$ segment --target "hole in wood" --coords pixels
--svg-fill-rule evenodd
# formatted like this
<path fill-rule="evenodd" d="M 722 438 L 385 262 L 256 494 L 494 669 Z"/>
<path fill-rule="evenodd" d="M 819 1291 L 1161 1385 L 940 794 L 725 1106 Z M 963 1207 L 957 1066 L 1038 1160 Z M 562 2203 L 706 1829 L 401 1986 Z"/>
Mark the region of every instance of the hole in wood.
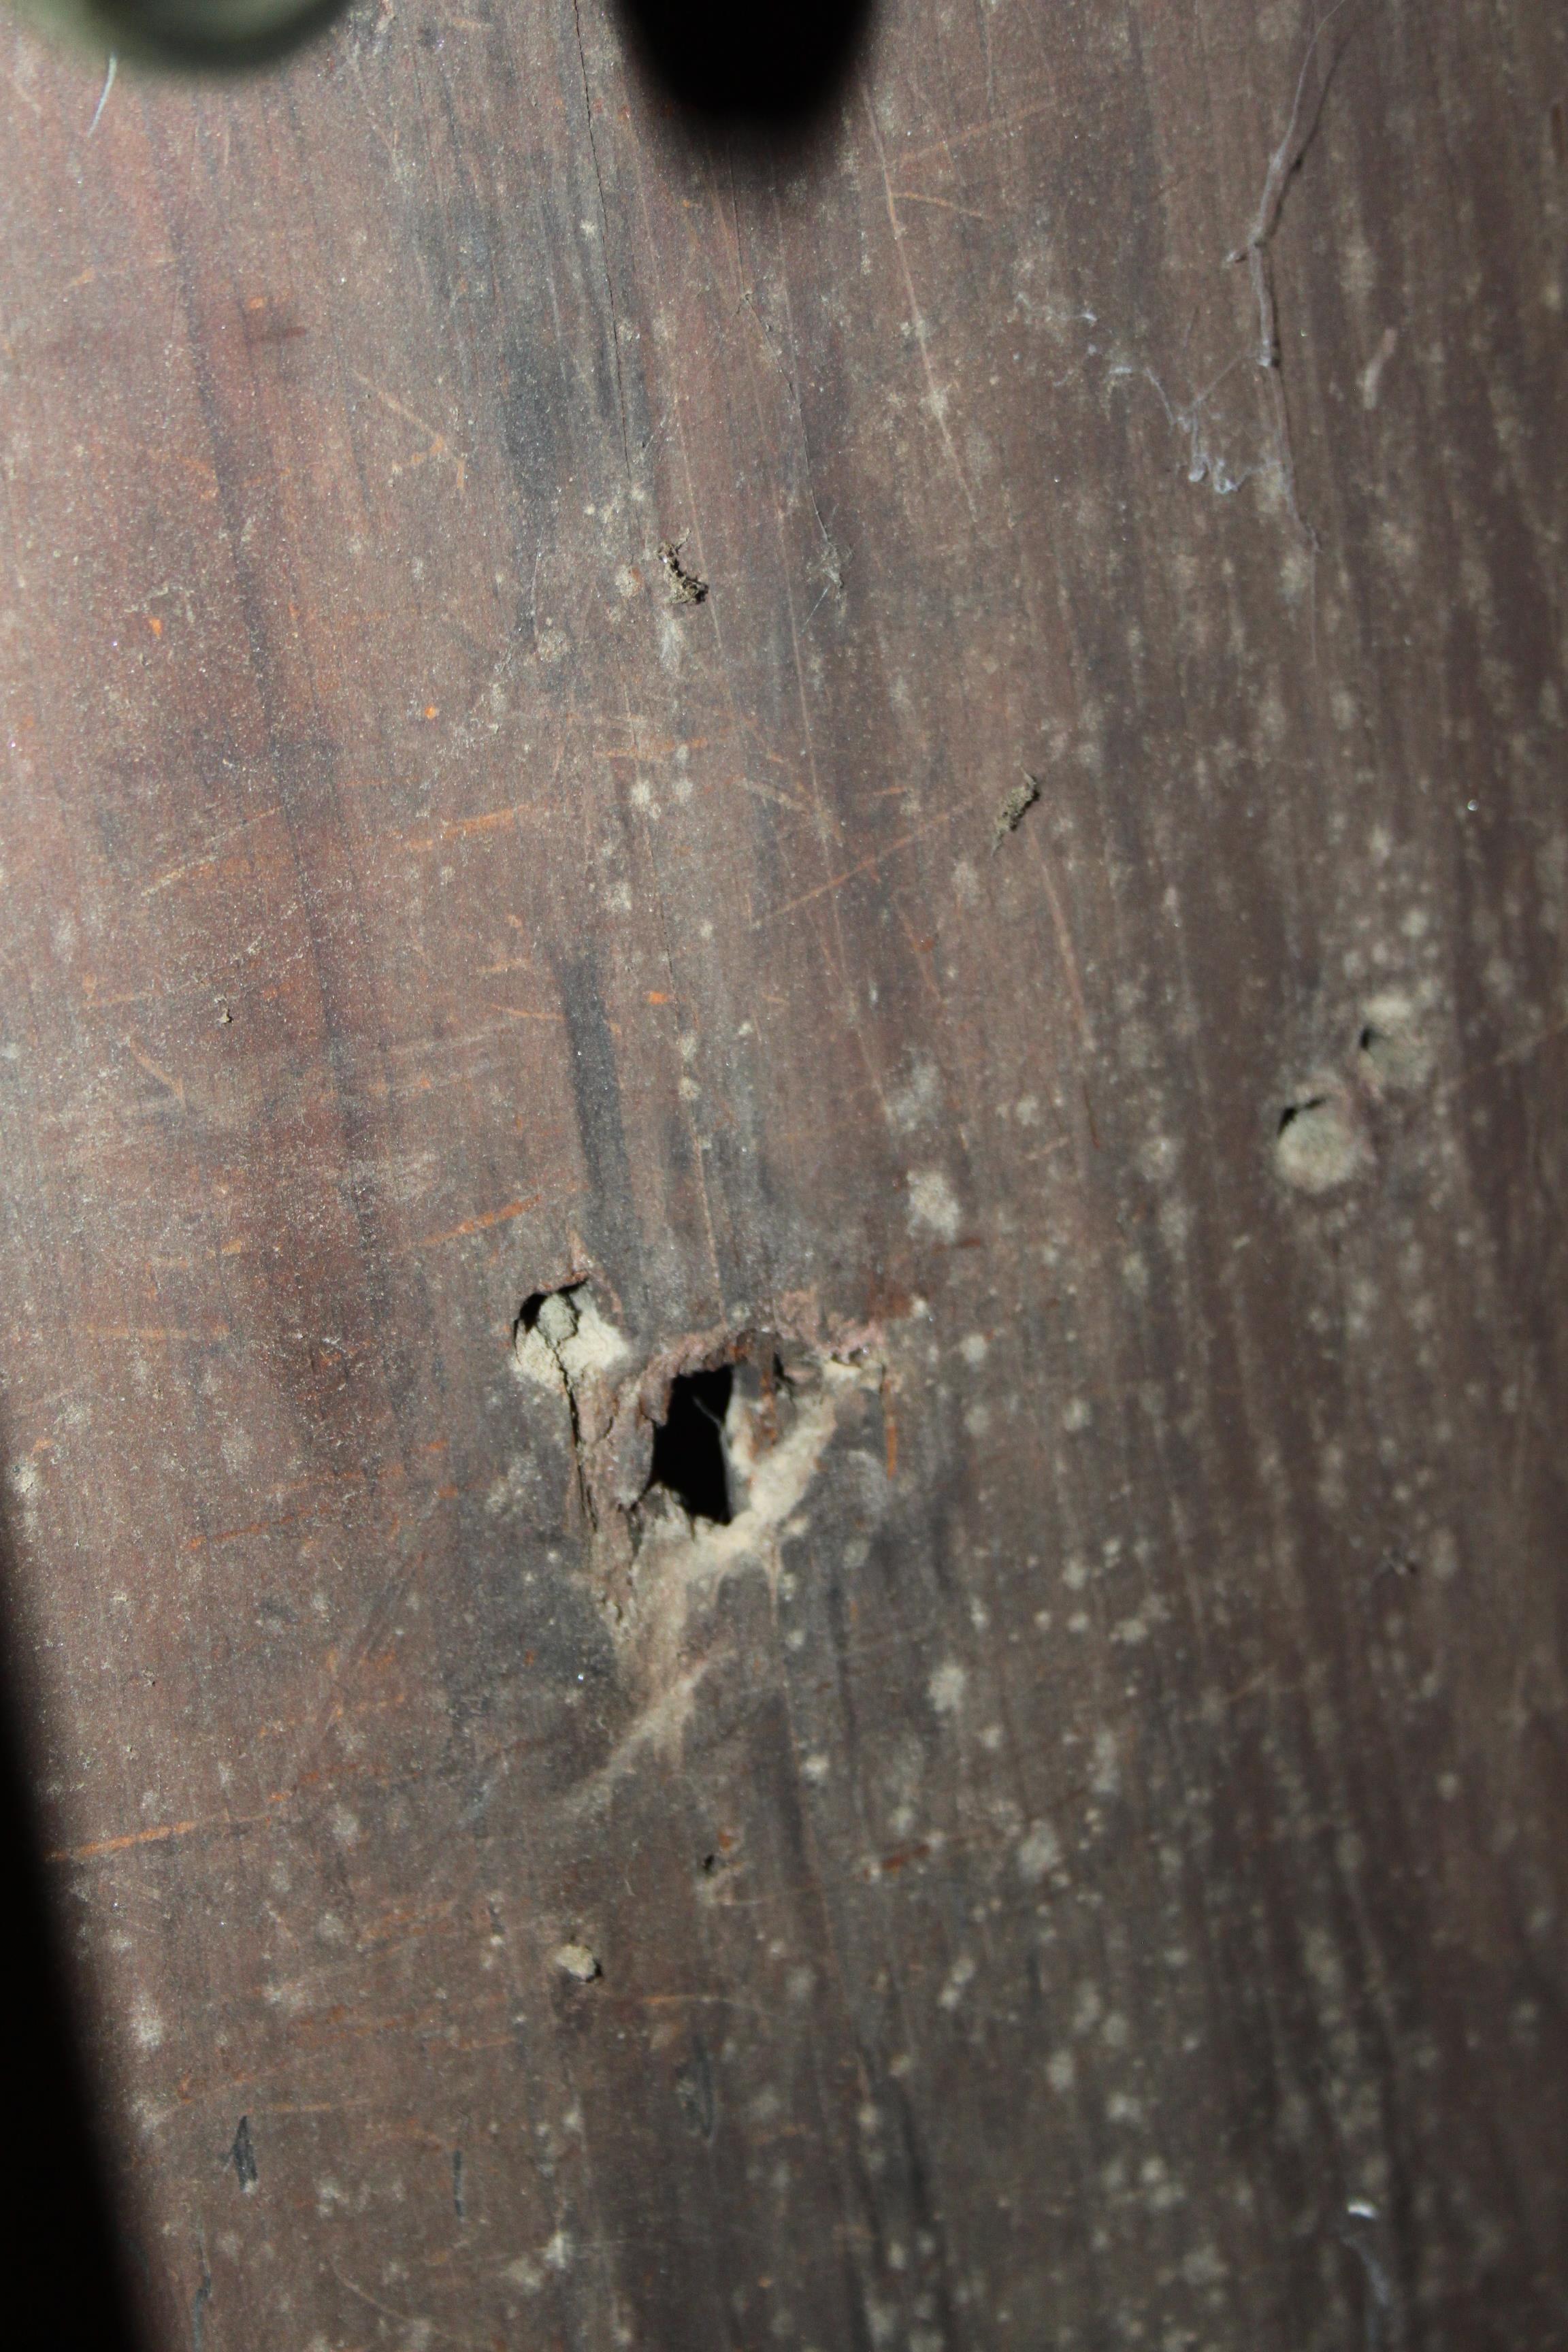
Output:
<path fill-rule="evenodd" d="M 679 1375 L 672 1381 L 667 1414 L 655 1432 L 649 1488 L 662 1487 L 674 1496 L 693 1518 L 728 1526 L 732 1516 L 723 1424 L 733 1388 L 733 1369 L 727 1365 L 709 1370 Z"/>

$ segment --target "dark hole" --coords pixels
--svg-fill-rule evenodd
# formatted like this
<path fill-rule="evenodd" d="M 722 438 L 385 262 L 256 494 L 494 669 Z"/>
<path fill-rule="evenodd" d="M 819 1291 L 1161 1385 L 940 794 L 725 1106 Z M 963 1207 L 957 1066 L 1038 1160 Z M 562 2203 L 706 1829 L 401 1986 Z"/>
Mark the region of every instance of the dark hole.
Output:
<path fill-rule="evenodd" d="M 732 1368 L 726 1366 L 677 1377 L 672 1383 L 666 1419 L 656 1430 L 650 1486 L 665 1487 L 692 1516 L 722 1525 L 731 1521 L 727 1466 L 722 1431 L 733 1383 Z"/>
<path fill-rule="evenodd" d="M 539 1316 L 546 1298 L 555 1294 L 541 1291 L 530 1295 L 523 1304 L 519 1319 L 519 1328 L 525 1334 L 533 1330 L 538 1321 Z"/>
<path fill-rule="evenodd" d="M 1278 1132 L 1281 1134 L 1302 1114 L 1321 1107 L 1325 1097 L 1314 1097 L 1300 1103 L 1287 1106 L 1279 1117 Z"/>
<path fill-rule="evenodd" d="M 772 5 L 734 0 L 619 0 L 637 46 L 656 79 L 697 128 L 755 127 L 783 133 L 807 131 L 840 89 L 862 42 L 870 9 L 868 0 L 772 0 Z"/>
<path fill-rule="evenodd" d="M 1361 1029 L 1358 1043 L 1360 1051 L 1363 1054 L 1370 1054 L 1378 1041 L 1378 1033 L 1374 1027 L 1369 1024 Z"/>
<path fill-rule="evenodd" d="M 719 1865 L 719 1858 L 717 1853 L 710 1853 L 703 1857 L 701 1867 L 704 1874 L 710 1875 L 715 1874 Z"/>

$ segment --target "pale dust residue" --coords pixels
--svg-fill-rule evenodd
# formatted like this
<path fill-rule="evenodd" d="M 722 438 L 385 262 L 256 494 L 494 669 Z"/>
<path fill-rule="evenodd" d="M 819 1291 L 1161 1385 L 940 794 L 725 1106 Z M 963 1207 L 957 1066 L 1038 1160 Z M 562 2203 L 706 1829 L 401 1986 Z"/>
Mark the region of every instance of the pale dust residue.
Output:
<path fill-rule="evenodd" d="M 563 1974 L 576 1981 L 584 1983 L 593 1982 L 602 1972 L 599 1960 L 590 1948 L 580 1942 L 574 1941 L 560 1945 L 552 1955 L 553 1965 Z"/>
<path fill-rule="evenodd" d="M 1110 1797 L 1119 1792 L 1121 1785 L 1120 1756 L 1116 1735 L 1109 1727 L 1101 1726 L 1095 1731 L 1092 1746 L 1093 1761 L 1089 1783 L 1091 1790 L 1096 1796 Z"/>
<path fill-rule="evenodd" d="M 1371 998 L 1363 1007 L 1360 1050 L 1365 1073 L 1379 1090 L 1405 1091 L 1419 1089 L 1430 1076 L 1436 1056 L 1429 1021 L 1408 991 L 1389 989 Z"/>
<path fill-rule="evenodd" d="M 941 1716 L 955 1717 L 963 1708 L 968 1679 L 966 1669 L 956 1661 L 949 1660 L 939 1665 L 928 1679 L 928 1696 L 933 1710 Z"/>
<path fill-rule="evenodd" d="M 937 1118 L 942 1108 L 942 1083 L 936 1064 L 928 1057 L 917 1056 L 911 1063 L 903 1082 L 889 1089 L 885 1099 L 889 1121 L 898 1132 L 908 1134 Z"/>
<path fill-rule="evenodd" d="M 1016 1849 L 1016 1868 L 1026 1885 L 1038 1885 L 1060 1862 L 1060 1844 L 1056 1833 L 1048 1823 L 1037 1822 L 1029 1829 Z"/>
<path fill-rule="evenodd" d="M 247 1431 L 237 1426 L 225 1431 L 220 1439 L 220 1453 L 226 1467 L 232 1475 L 238 1475 L 247 1467 L 253 1454 L 253 1442 Z"/>
<path fill-rule="evenodd" d="M 976 1964 L 970 1955 L 961 1955 L 954 1962 L 938 1996 L 939 2005 L 950 2014 L 957 2009 L 976 1973 Z"/>
<path fill-rule="evenodd" d="M 1370 1157 L 1366 1141 L 1342 1094 L 1337 1090 L 1319 1092 L 1291 1110 L 1277 1134 L 1274 1154 L 1278 1171 L 1287 1184 L 1310 1195 L 1319 1196 L 1346 1184 L 1363 1171 Z"/>
<path fill-rule="evenodd" d="M 132 2002 L 130 2021 L 132 2038 L 139 2048 L 149 2053 L 156 2052 L 162 2045 L 166 2036 L 165 2022 L 155 2006 L 145 1994 L 139 1994 Z"/>
<path fill-rule="evenodd" d="M 960 1221 L 960 1205 L 946 1174 L 940 1170 L 927 1170 L 911 1172 L 909 1186 L 909 1221 L 912 1230 L 928 1232 L 948 1244 L 956 1240 Z"/>

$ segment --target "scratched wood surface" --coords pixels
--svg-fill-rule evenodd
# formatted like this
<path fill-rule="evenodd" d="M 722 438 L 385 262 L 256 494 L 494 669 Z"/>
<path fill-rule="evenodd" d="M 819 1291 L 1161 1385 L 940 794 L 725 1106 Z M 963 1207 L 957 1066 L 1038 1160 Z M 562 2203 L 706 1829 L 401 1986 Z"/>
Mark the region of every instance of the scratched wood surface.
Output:
<path fill-rule="evenodd" d="M 1352 0 L 1321 33 L 1294 0 L 887 5 L 815 142 L 695 137 L 637 78 L 603 0 L 440 10 L 382 0 L 280 74 L 193 89 L 100 73 L 7 31 L 0 90 L 0 689 L 7 1593 L 60 1912 L 78 1958 L 108 2137 L 155 2347 L 1549 2347 L 1568 2341 L 1563 1598 L 1568 825 L 1563 805 L 1568 24 L 1549 0 Z M 579 1391 L 515 1359 L 522 1302 L 573 1282 L 621 1346 L 599 1402 L 746 1342 L 796 1416 L 724 1541 L 669 1522 L 642 1584 Z"/>

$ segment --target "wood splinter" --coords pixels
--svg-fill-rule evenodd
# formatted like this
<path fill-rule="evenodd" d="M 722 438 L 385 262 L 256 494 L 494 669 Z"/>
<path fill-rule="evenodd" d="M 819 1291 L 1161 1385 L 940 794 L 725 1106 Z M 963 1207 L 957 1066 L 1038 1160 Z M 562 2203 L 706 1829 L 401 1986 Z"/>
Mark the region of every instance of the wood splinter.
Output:
<path fill-rule="evenodd" d="M 709 583 L 686 567 L 681 561 L 681 551 L 686 543 L 686 537 L 678 541 L 665 541 L 658 548 L 658 559 L 668 580 L 673 602 L 681 604 L 696 605 L 705 601 L 709 593 Z"/>
<path fill-rule="evenodd" d="M 997 813 L 992 846 L 994 854 L 1009 834 L 1016 830 L 1025 814 L 1041 796 L 1042 786 L 1039 780 L 1026 771 L 1020 770 L 1024 781 L 1009 792 Z"/>

